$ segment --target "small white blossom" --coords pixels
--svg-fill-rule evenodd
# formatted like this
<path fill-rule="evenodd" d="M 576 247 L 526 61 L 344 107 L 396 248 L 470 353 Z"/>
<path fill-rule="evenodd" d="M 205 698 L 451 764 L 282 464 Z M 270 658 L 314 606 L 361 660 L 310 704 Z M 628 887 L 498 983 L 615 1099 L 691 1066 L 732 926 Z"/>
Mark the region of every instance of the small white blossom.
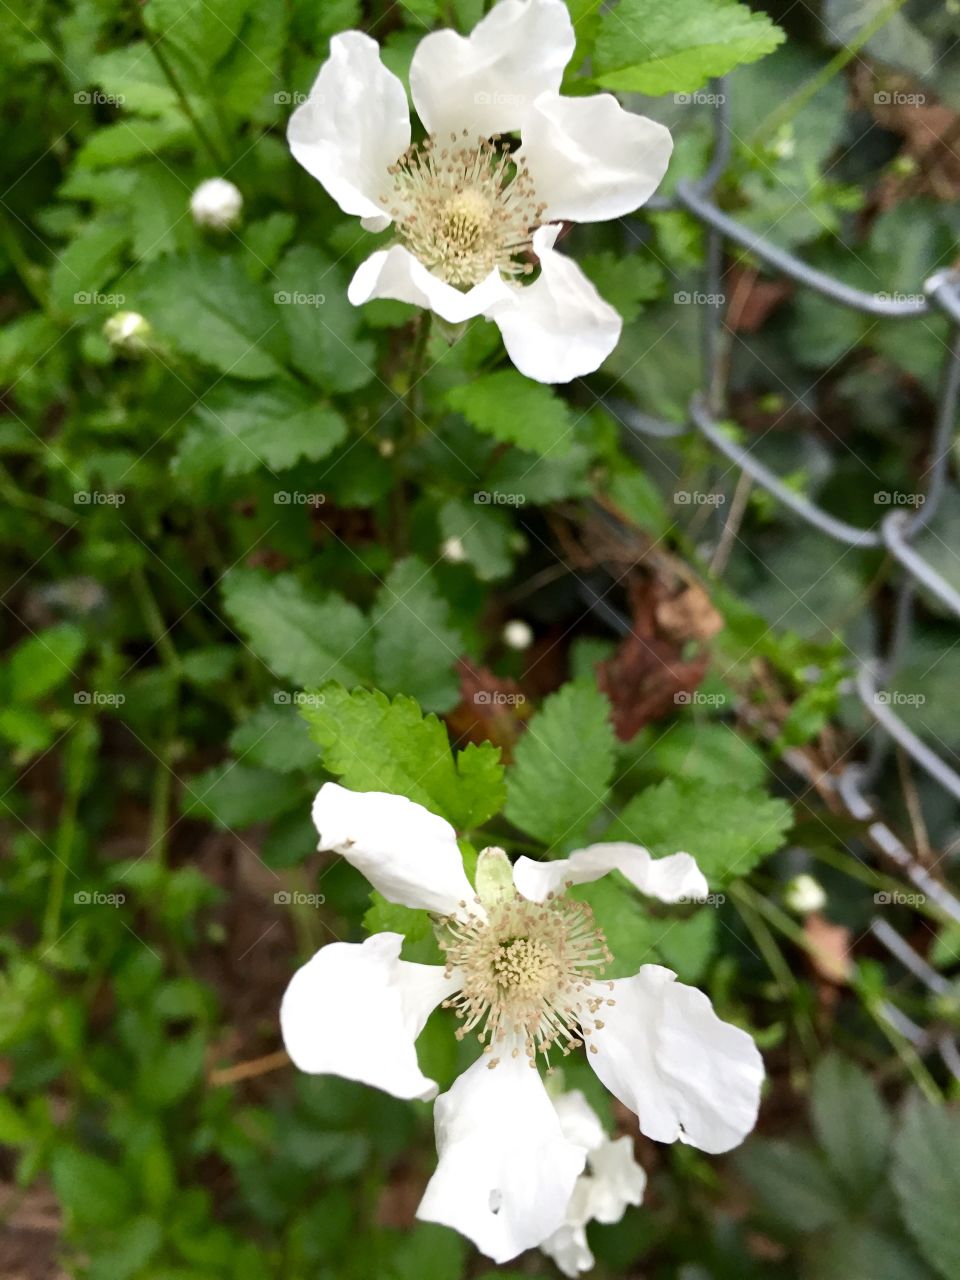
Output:
<path fill-rule="evenodd" d="M 510 648 L 520 651 L 526 650 L 532 644 L 534 637 L 533 629 L 523 619 L 512 619 L 504 625 L 502 635 L 504 643 Z"/>
<path fill-rule="evenodd" d="M 466 38 L 449 29 L 426 34 L 415 49 L 410 68 L 411 97 L 427 137 L 414 145 L 405 86 L 381 61 L 378 43 L 358 30 L 336 34 L 306 102 L 292 115 L 287 134 L 292 153 L 346 213 L 360 217 L 366 230 L 380 232 L 393 224 L 397 238 L 358 267 L 347 294 L 356 306 L 375 298 L 396 299 L 429 309 L 452 325 L 480 315 L 497 324 L 512 362 L 528 377 L 547 383 L 565 382 L 597 369 L 619 341 L 622 319 L 569 257 L 555 250 L 564 223 L 604 222 L 632 212 L 649 198 L 665 173 L 673 145 L 666 127 L 623 109 L 612 94 L 562 97 L 559 86 L 576 44 L 573 25 L 564 0 L 500 0 Z M 520 137 L 515 150 L 508 135 Z"/>
<path fill-rule="evenodd" d="M 467 558 L 466 550 L 462 540 L 459 537 L 453 536 L 444 540 L 441 547 L 441 557 L 449 563 L 457 564 L 465 562 Z"/>
<path fill-rule="evenodd" d="M 294 974 L 283 998 L 280 1019 L 286 1051 L 301 1070 L 358 1080 L 405 1099 L 434 1099 L 438 1086 L 421 1072 L 414 1044 L 432 1011 L 440 1004 L 459 1019 L 456 1037 L 482 1043 L 483 1052 L 434 1103 L 438 1164 L 418 1209 L 418 1218 L 452 1226 L 498 1263 L 545 1242 L 567 1223 L 570 1203 L 590 1156 L 593 1182 L 584 1188 L 590 1217 L 616 1214 L 625 1201 L 622 1153 L 603 1153 L 581 1132 L 569 1137 L 537 1071 L 538 1059 L 586 1047 L 586 1060 L 609 1091 L 638 1116 L 640 1131 L 659 1142 L 684 1141 L 712 1154 L 739 1144 L 755 1123 L 764 1066 L 749 1034 L 718 1019 L 706 994 L 677 981 L 675 973 L 657 964 L 644 965 L 631 977 L 608 980 L 602 975 L 613 956 L 588 904 L 566 896 L 566 889 L 617 870 L 639 891 L 665 902 L 703 898 L 708 885 L 689 853 L 654 858 L 642 847 L 626 843 L 595 844 L 564 858 L 541 863 L 522 856 L 512 865 L 503 850 L 487 849 L 479 855 L 475 887 L 466 876 L 455 830 L 442 818 L 404 797 L 380 792 L 356 793 L 327 782 L 315 798 L 313 816 L 321 849 L 335 851 L 360 871 L 388 902 L 431 913 L 444 965 L 412 963 L 401 959 L 402 934 L 376 933 L 361 944 L 331 942 Z"/>
<path fill-rule="evenodd" d="M 141 314 L 131 311 L 120 311 L 111 316 L 104 322 L 103 333 L 110 344 L 121 350 L 132 352 L 138 352 L 146 349 L 152 332 L 150 324 Z"/>
<path fill-rule="evenodd" d="M 646 1174 L 634 1158 L 632 1138 L 626 1136 L 610 1141 L 595 1114 L 581 1091 L 575 1090 L 553 1099 L 565 1136 L 587 1148 L 587 1171 L 581 1174 L 574 1187 L 564 1224 L 540 1245 L 541 1250 L 552 1258 L 564 1275 L 574 1278 L 593 1267 L 594 1261 L 586 1236 L 586 1226 L 593 1220 L 608 1224 L 620 1221 L 628 1205 L 640 1205 L 646 1185 Z"/>
<path fill-rule="evenodd" d="M 787 885 L 784 892 L 784 899 L 788 907 L 798 914 L 808 914 L 821 911 L 826 906 L 827 896 L 821 884 L 811 874 L 803 873 L 794 877 Z"/>
<path fill-rule="evenodd" d="M 238 221 L 242 210 L 243 198 L 238 188 L 229 180 L 222 178 L 213 178 L 204 181 L 193 192 L 190 202 L 191 213 L 197 225 L 220 231 L 230 228 Z"/>

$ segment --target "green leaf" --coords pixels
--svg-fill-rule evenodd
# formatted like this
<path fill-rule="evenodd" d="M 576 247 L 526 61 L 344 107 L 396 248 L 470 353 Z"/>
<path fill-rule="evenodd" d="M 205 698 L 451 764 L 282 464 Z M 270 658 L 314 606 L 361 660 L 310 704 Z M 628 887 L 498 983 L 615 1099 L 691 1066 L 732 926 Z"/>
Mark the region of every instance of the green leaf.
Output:
<path fill-rule="evenodd" d="M 820 1142 L 837 1176 L 859 1202 L 869 1197 L 886 1170 L 891 1133 L 891 1122 L 885 1107 L 868 1076 L 857 1065 L 835 1053 L 829 1053 L 820 1059 L 814 1072 L 811 1102 L 813 1123 Z"/>
<path fill-rule="evenodd" d="M 792 821 L 790 806 L 758 789 L 740 790 L 683 779 L 668 779 L 658 785 L 647 788 L 632 799 L 604 837 L 608 840 L 624 840 L 641 844 L 657 857 L 682 850 L 691 853 L 711 885 L 719 885 L 746 873 L 781 846 Z"/>
<path fill-rule="evenodd" d="M 305 799 L 302 786 L 295 778 L 229 761 L 214 766 L 187 783 L 182 801 L 182 811 L 186 816 L 206 819 L 225 829 L 241 829 L 270 820 L 295 808 Z"/>
<path fill-rule="evenodd" d="M 358 689 L 351 692 L 333 683 L 320 690 L 321 704 L 303 708 L 303 714 L 324 751 L 324 767 L 354 791 L 385 791 L 405 796 L 448 819 L 459 831 L 485 824 L 502 806 L 504 797 L 503 776 L 499 749 L 486 742 L 481 746 L 471 744 L 453 757 L 445 727 L 434 715 L 424 716 L 415 700 L 398 694 L 392 701 L 381 692 Z"/>
<path fill-rule="evenodd" d="M 614 961 L 604 970 L 603 979 L 616 979 L 635 975 L 643 964 L 658 963 L 657 944 L 672 926 L 673 922 L 656 918 L 649 913 L 644 904 L 618 874 L 609 874 L 594 882 L 572 888 L 567 895 L 589 904 L 606 939 Z"/>
<path fill-rule="evenodd" d="M 164 1108 L 172 1105 L 185 1096 L 201 1079 L 206 1046 L 203 1032 L 198 1029 L 178 1039 L 168 1041 L 140 1061 L 135 1088 L 135 1096 L 149 1107 Z"/>
<path fill-rule="evenodd" d="M 628 256 L 609 250 L 588 255 L 581 258 L 580 265 L 606 301 L 616 308 L 627 322 L 634 320 L 643 309 L 643 303 L 658 297 L 662 291 L 664 272 L 659 263 L 636 252 Z"/>
<path fill-rule="evenodd" d="M 54 1152 L 51 1168 L 53 1186 L 59 1200 L 74 1222 L 81 1226 L 101 1227 L 119 1225 L 127 1218 L 131 1205 L 130 1183 L 127 1175 L 118 1168 L 99 1157 L 72 1147 L 62 1147 Z"/>
<path fill-rule="evenodd" d="M 610 500 L 628 519 L 655 536 L 659 536 L 667 531 L 672 522 L 667 512 L 661 492 L 657 486 L 646 473 L 638 468 L 633 468 L 629 471 L 618 471 L 609 479 L 608 490 Z"/>
<path fill-rule="evenodd" d="M 351 304 L 346 296 L 347 280 L 343 269 L 317 249 L 306 245 L 298 245 L 286 254 L 277 268 L 273 296 L 277 316 L 289 336 L 291 360 L 294 366 L 315 384 L 331 392 L 344 393 L 356 391 L 374 378 L 375 348 L 371 340 L 358 336 L 363 322 L 362 312 Z"/>
<path fill-rule="evenodd" d="M 670 928 L 664 930 L 657 940 L 657 950 L 664 964 L 675 971 L 682 982 L 695 985 L 702 979 L 716 949 L 718 928 L 718 919 L 716 911 L 712 906 L 704 906 L 690 917 L 672 921 Z"/>
<path fill-rule="evenodd" d="M 844 1211 L 842 1200 L 825 1164 L 815 1153 L 785 1141 L 753 1138 L 734 1158 L 738 1170 L 752 1186 L 766 1215 L 775 1221 L 797 1232 L 814 1232 L 839 1219 Z"/>
<path fill-rule="evenodd" d="M 604 805 L 614 771 L 614 736 L 609 717 L 609 703 L 592 684 L 571 682 L 546 699 L 541 709 L 532 717 L 514 752 L 514 764 L 508 774 L 508 796 L 505 813 L 514 825 L 547 844 L 568 843 L 583 830 Z"/>
<path fill-rule="evenodd" d="M 462 649 L 462 638 L 450 624 L 448 604 L 439 593 L 427 565 L 414 556 L 395 563 L 381 587 L 372 613 L 376 682 L 386 693 L 403 692 L 415 698 L 427 710 L 446 711 L 457 703 L 459 696 L 459 681 L 454 669 Z"/>
<path fill-rule="evenodd" d="M 804 1250 L 803 1280 L 931 1280 L 931 1274 L 904 1241 L 887 1231 L 853 1221 L 841 1223 L 811 1240 Z"/>
<path fill-rule="evenodd" d="M 447 394 L 447 401 L 451 407 L 461 413 L 476 429 L 501 441 L 512 443 L 538 454 L 560 457 L 570 449 L 574 442 L 573 430 L 574 420 L 569 408 L 558 394 L 545 385 L 527 379 L 515 370 L 509 369 L 481 376 L 468 383 L 452 388 Z"/>
<path fill-rule="evenodd" d="M 281 774 L 310 769 L 319 762 L 319 754 L 303 719 L 296 711 L 304 695 L 293 695 L 278 690 L 272 702 L 261 706 L 237 726 L 229 740 L 230 749 L 243 763 L 255 765 Z"/>
<path fill-rule="evenodd" d="M 85 647 L 85 636 L 77 627 L 65 623 L 45 630 L 21 642 L 14 651 L 10 660 L 11 693 L 14 700 L 20 702 L 36 701 L 76 674 L 74 669 Z"/>
<path fill-rule="evenodd" d="M 189 356 L 235 378 L 254 380 L 275 377 L 283 372 L 282 362 L 286 353 L 286 335 L 278 312 L 265 290 L 248 278 L 238 260 L 227 255 L 199 254 L 192 258 L 166 257 L 156 260 L 141 274 L 135 300 L 136 308 L 148 317 L 158 336 Z"/>
<path fill-rule="evenodd" d="M 610 89 L 654 95 L 698 90 L 711 77 L 724 75 L 738 65 L 755 61 L 774 50 L 784 39 L 783 33 L 765 14 L 754 12 L 736 0 L 622 0 L 602 18 L 594 54 L 595 78 L 600 85 Z"/>
<path fill-rule="evenodd" d="M 366 619 L 357 608 L 333 592 L 321 597 L 308 592 L 291 573 L 272 576 L 262 571 L 239 569 L 228 573 L 224 588 L 224 605 L 227 613 L 257 654 L 274 673 L 302 687 L 314 687 L 331 678 L 352 684 L 364 682 L 371 672 L 373 644 Z"/>
<path fill-rule="evenodd" d="M 473 566 L 478 578 L 484 581 L 493 581 L 509 574 L 513 564 L 513 528 L 506 512 L 476 498 L 472 504 L 462 499 L 449 499 L 439 508 L 438 519 L 443 539 L 457 539 L 462 543 L 466 561 Z M 486 500 L 491 491 L 482 491 Z"/>
<path fill-rule="evenodd" d="M 62 308 L 68 309 L 73 319 L 82 320 L 98 311 L 92 299 L 118 271 L 123 248 L 130 236 L 126 225 L 99 219 L 85 225 L 67 247 L 59 253 L 51 278 L 51 293 L 53 301 Z"/>
<path fill-rule="evenodd" d="M 763 756 L 731 727 L 721 723 L 696 724 L 679 722 L 667 728 L 651 749 L 649 760 L 653 767 L 661 773 L 685 779 L 695 779 L 711 785 L 749 789 L 763 784 L 768 772 Z"/>
<path fill-rule="evenodd" d="M 901 1129 L 895 1139 L 892 1178 L 905 1224 L 922 1255 L 944 1280 L 955 1280 L 960 1274 L 960 1216 L 957 1211 L 960 1200 L 960 1112 L 914 1097 L 908 1106 Z"/>
<path fill-rule="evenodd" d="M 347 424 L 337 411 L 312 401 L 291 385 L 278 383 L 251 391 L 220 387 L 197 409 L 196 419 L 183 438 L 174 466 L 176 473 L 198 478 L 218 474 L 230 477 L 248 474 L 263 466 L 274 472 L 289 469 L 301 461 L 320 461 L 347 438 Z M 290 504 L 291 493 L 279 487 L 274 496 L 275 503 Z"/>

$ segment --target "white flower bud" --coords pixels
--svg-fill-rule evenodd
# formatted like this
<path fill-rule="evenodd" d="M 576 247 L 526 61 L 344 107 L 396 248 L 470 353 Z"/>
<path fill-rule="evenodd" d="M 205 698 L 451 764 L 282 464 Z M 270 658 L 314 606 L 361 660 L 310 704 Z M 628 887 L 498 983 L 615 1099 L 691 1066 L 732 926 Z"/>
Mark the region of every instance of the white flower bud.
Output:
<path fill-rule="evenodd" d="M 105 322 L 103 328 L 104 335 L 110 344 L 119 349 L 130 352 L 144 351 L 148 345 L 152 330 L 150 324 L 141 314 L 131 311 L 120 311 L 109 317 Z"/>
<path fill-rule="evenodd" d="M 827 903 L 827 896 L 821 884 L 811 875 L 805 873 L 795 876 L 787 885 L 784 892 L 784 901 L 789 908 L 798 914 L 806 914 L 821 911 Z"/>
<path fill-rule="evenodd" d="M 502 631 L 502 639 L 509 648 L 520 651 L 526 650 L 532 644 L 534 637 L 533 631 L 529 624 L 520 619 L 512 619 L 505 624 Z"/>
<path fill-rule="evenodd" d="M 461 539 L 457 537 L 450 537 L 443 542 L 441 548 L 441 555 L 443 559 L 450 563 L 463 563 L 467 557 L 465 548 Z"/>
<path fill-rule="evenodd" d="M 198 226 L 221 230 L 229 228 L 239 219 L 243 204 L 242 194 L 232 182 L 222 178 L 214 178 L 202 182 L 193 192 L 190 202 L 191 212 L 195 222 Z"/>

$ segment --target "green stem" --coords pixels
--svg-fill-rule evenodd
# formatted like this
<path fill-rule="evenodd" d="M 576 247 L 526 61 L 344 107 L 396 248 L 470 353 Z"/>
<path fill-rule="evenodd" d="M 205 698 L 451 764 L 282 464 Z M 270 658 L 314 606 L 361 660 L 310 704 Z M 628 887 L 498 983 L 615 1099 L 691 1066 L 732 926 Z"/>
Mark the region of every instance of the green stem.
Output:
<path fill-rule="evenodd" d="M 391 540 L 395 554 L 399 556 L 405 554 L 408 544 L 406 478 L 405 470 L 406 454 L 417 438 L 421 415 L 420 411 L 422 399 L 420 388 L 432 324 L 432 313 L 424 310 L 419 317 L 419 326 L 410 364 L 406 391 L 404 396 L 405 420 L 403 435 L 397 446 L 394 456 L 394 484 L 392 498 L 391 527 Z"/>
<path fill-rule="evenodd" d="M 67 769 L 67 788 L 58 826 L 54 850 L 55 858 L 51 873 L 50 885 L 45 912 L 43 930 L 44 947 L 49 950 L 58 940 L 66 879 L 71 866 L 76 834 L 78 805 L 84 782 L 85 768 L 80 766 Z M 82 723 L 73 732 L 83 733 Z"/>
<path fill-rule="evenodd" d="M 202 123 L 187 95 L 173 66 L 162 47 L 161 38 L 154 35 L 145 27 L 148 37 L 152 42 L 150 47 L 163 74 L 178 100 L 182 109 L 189 120 L 199 140 L 211 158 L 218 171 L 224 172 L 228 166 L 224 159 L 219 153 L 211 137 Z"/>
<path fill-rule="evenodd" d="M 781 126 L 790 120 L 857 55 L 864 46 L 906 2 L 906 0 L 891 0 L 871 22 L 867 23 L 850 43 L 842 48 L 820 71 L 785 100 L 752 135 L 749 145 L 756 146 L 771 138 Z"/>

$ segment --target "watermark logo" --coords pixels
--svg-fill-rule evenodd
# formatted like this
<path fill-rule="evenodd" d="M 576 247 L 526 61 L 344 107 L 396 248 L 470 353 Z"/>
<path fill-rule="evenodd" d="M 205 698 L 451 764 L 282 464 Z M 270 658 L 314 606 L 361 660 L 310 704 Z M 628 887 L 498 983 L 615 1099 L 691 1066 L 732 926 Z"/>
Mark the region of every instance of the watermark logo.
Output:
<path fill-rule="evenodd" d="M 304 505 L 316 507 L 324 505 L 326 501 L 325 495 L 321 493 L 310 493 L 299 491 L 275 491 L 273 499 L 275 505 L 289 505 L 300 506 Z"/>
<path fill-rule="evenodd" d="M 885 292 L 881 291 L 876 293 L 874 296 L 876 300 L 882 303 L 890 303 L 918 305 L 925 301 L 925 295 L 921 293 Z"/>
<path fill-rule="evenodd" d="M 527 700 L 525 695 L 521 693 L 509 693 L 501 691 L 491 691 L 479 690 L 473 696 L 473 701 L 478 705 L 509 706 L 516 706 L 524 704 Z"/>
<path fill-rule="evenodd" d="M 673 695 L 674 704 L 682 706 L 700 706 L 719 707 L 725 705 L 728 697 L 722 693 L 706 693 L 698 691 L 679 691 Z"/>
<path fill-rule="evenodd" d="M 480 91 L 474 94 L 474 101 L 475 105 L 517 106 L 523 106 L 528 99 L 523 94 Z"/>
<path fill-rule="evenodd" d="M 96 291 L 78 291 L 73 296 L 74 305 L 89 305 L 119 307 L 125 305 L 126 295 L 119 293 L 104 293 Z"/>
<path fill-rule="evenodd" d="M 325 705 L 325 695 L 304 692 L 300 691 L 292 693 L 278 690 L 274 692 L 273 700 L 276 705 L 293 705 L 299 707 L 316 708 Z"/>
<path fill-rule="evenodd" d="M 326 900 L 324 894 L 311 894 L 298 891 L 280 890 L 273 895 L 273 902 L 278 905 L 319 907 L 324 905 Z"/>
<path fill-rule="evenodd" d="M 521 493 L 508 493 L 501 491 L 476 491 L 473 496 L 474 503 L 481 505 L 498 505 L 523 506 L 526 502 L 526 495 Z"/>
<path fill-rule="evenodd" d="M 273 296 L 274 303 L 278 305 L 287 305 L 320 307 L 325 304 L 325 295 L 320 293 L 310 293 L 299 291 L 276 291 Z"/>
<path fill-rule="evenodd" d="M 91 691 L 81 690 L 74 693 L 74 705 L 84 705 L 118 707 L 123 705 L 126 700 L 126 696 L 120 693 L 108 692 L 96 690 Z"/>
<path fill-rule="evenodd" d="M 692 305 L 716 307 L 726 305 L 726 295 L 721 293 L 707 293 L 696 291 L 691 292 L 685 291 L 678 291 L 673 296 L 673 300 L 676 305 Z"/>
<path fill-rule="evenodd" d="M 126 99 L 125 95 L 105 93 L 98 89 L 77 91 L 73 96 L 74 103 L 78 105 L 106 105 L 119 107 L 124 105 Z"/>
<path fill-rule="evenodd" d="M 675 93 L 672 98 L 677 105 L 703 105 L 715 107 L 722 105 L 726 102 L 726 95 L 721 93 L 706 93 L 699 91 L 691 93 Z"/>
<path fill-rule="evenodd" d="M 726 896 L 721 893 L 709 893 L 703 897 L 686 896 L 682 896 L 673 900 L 678 904 L 687 904 L 717 906 L 722 906 L 726 900 Z"/>
<path fill-rule="evenodd" d="M 688 505 L 723 506 L 726 501 L 726 495 L 720 493 L 697 491 L 676 491 L 673 496 L 674 503 L 678 505 Z"/>
<path fill-rule="evenodd" d="M 106 893 L 96 890 L 77 890 L 73 896 L 73 900 L 76 905 L 110 906 L 115 907 L 123 905 L 126 900 L 126 895 L 122 893 Z"/>
<path fill-rule="evenodd" d="M 923 505 L 926 500 L 926 495 L 921 493 L 906 493 L 899 491 L 876 491 L 873 496 L 874 503 L 878 505 L 907 506 L 918 507 Z"/>
<path fill-rule="evenodd" d="M 917 106 L 926 104 L 926 95 L 922 93 L 907 93 L 899 91 L 879 91 L 873 95 L 874 104 L 884 106 Z"/>
<path fill-rule="evenodd" d="M 874 703 L 883 706 L 910 706 L 915 707 L 924 705 L 927 701 L 925 694 L 915 693 L 905 693 L 898 691 L 878 691 L 874 696 Z"/>
<path fill-rule="evenodd" d="M 908 893 L 898 890 L 891 891 L 879 891 L 873 895 L 873 903 L 878 906 L 893 905 L 901 905 L 914 907 L 924 905 L 927 897 L 921 893 Z"/>
<path fill-rule="evenodd" d="M 282 90 L 274 93 L 273 100 L 276 105 L 300 105 L 308 101 L 309 95 L 299 91 L 290 91 Z M 326 96 L 321 93 L 314 93 L 312 100 L 319 104 L 324 104 Z"/>
<path fill-rule="evenodd" d="M 74 505 L 113 506 L 118 507 L 123 505 L 126 501 L 126 495 L 121 493 L 98 491 L 76 491 L 73 496 Z"/>

